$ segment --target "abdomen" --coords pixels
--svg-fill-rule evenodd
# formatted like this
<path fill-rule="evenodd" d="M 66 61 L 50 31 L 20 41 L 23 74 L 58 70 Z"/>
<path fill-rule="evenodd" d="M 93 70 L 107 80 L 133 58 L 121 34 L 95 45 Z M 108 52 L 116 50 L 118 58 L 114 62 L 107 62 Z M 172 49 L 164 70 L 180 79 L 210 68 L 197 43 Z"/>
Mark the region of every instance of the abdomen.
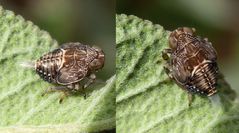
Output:
<path fill-rule="evenodd" d="M 188 91 L 195 93 L 198 93 L 204 95 L 210 96 L 216 93 L 217 92 L 216 87 L 216 78 L 218 74 L 218 68 L 216 63 L 212 62 L 208 62 L 204 64 L 202 64 L 196 69 L 194 74 L 190 77 L 190 81 L 187 83 Z"/>
<path fill-rule="evenodd" d="M 39 59 L 36 61 L 35 65 L 35 69 L 36 71 L 39 75 L 42 78 L 46 81 L 50 82 L 51 83 L 56 83 L 56 79 L 57 73 L 60 67 L 61 67 L 63 56 L 63 52 L 59 49 L 54 50 L 54 51 L 44 55 Z"/>

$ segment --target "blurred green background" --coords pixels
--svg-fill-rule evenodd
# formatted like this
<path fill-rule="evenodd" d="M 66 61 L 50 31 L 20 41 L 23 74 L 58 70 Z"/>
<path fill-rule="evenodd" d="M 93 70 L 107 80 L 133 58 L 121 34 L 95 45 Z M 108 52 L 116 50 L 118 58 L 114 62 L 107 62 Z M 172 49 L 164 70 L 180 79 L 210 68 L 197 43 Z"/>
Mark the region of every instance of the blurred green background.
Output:
<path fill-rule="evenodd" d="M 129 15 L 135 15 L 141 18 L 149 20 L 156 24 L 160 24 L 167 30 L 171 31 L 181 26 L 194 27 L 196 28 L 198 35 L 209 38 L 218 53 L 218 62 L 220 70 L 225 76 L 226 79 L 235 90 L 239 93 L 239 1 L 233 0 L 117 0 L 116 7 L 116 13 L 120 14 L 123 13 Z"/>
<path fill-rule="evenodd" d="M 84 44 L 91 45 L 95 45 L 100 47 L 105 52 L 106 56 L 106 60 L 104 68 L 97 73 L 98 79 L 105 80 L 112 76 L 115 72 L 115 36 L 115 2 L 111 0 L 52 0 L 0 0 L 0 5 L 5 9 L 13 11 L 17 14 L 23 16 L 27 20 L 31 21 L 42 29 L 48 32 L 53 38 L 57 40 L 59 44 L 67 42 L 80 42 Z"/>

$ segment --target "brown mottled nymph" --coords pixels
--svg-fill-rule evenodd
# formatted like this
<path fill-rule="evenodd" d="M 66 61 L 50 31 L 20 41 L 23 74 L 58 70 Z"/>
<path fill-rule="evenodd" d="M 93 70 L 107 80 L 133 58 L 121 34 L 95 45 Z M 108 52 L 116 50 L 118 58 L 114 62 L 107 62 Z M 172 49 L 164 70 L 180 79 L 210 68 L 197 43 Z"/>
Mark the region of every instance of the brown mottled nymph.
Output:
<path fill-rule="evenodd" d="M 216 61 L 217 57 L 216 52 L 212 45 L 207 38 L 203 39 L 195 35 L 195 29 L 193 28 L 182 27 L 175 30 L 170 34 L 169 39 L 169 45 L 170 49 L 165 49 L 162 54 L 164 59 L 167 60 L 167 64 L 165 65 L 165 69 L 170 78 L 174 80 L 178 85 L 189 92 L 189 106 L 191 103 L 192 93 L 197 93 L 202 95 L 211 96 L 217 92 L 216 87 L 216 83 L 218 72 L 217 62 Z"/>
<path fill-rule="evenodd" d="M 63 92 L 64 96 L 70 92 L 77 92 L 81 89 L 84 89 L 90 85 L 96 79 L 95 72 L 103 67 L 105 58 L 102 50 L 96 47 L 91 47 L 87 45 L 84 45 L 80 43 L 67 43 L 65 44 L 64 44 L 59 48 L 52 51 L 44 55 L 37 60 L 36 60 L 35 64 L 35 68 L 36 72 L 40 75 L 41 78 L 50 83 L 52 83 L 60 85 L 61 86 L 57 86 L 47 89 L 45 93 L 58 90 Z M 88 78 L 88 80 L 81 88 L 79 82 L 84 79 Z M 61 103 L 63 98 L 63 96 L 60 100 Z"/>

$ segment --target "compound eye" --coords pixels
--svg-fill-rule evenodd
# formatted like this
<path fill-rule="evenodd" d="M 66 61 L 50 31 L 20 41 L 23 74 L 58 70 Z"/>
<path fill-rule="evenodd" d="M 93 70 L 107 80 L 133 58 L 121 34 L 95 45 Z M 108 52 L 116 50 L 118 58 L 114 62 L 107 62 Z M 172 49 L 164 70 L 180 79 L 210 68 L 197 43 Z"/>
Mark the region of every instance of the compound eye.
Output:
<path fill-rule="evenodd" d="M 170 35 L 169 40 L 169 47 L 172 49 L 176 49 L 177 47 L 177 40 L 174 36 Z"/>
<path fill-rule="evenodd" d="M 192 35 L 195 33 L 195 28 L 183 27 L 183 31 Z"/>
<path fill-rule="evenodd" d="M 100 60 L 96 59 L 94 60 L 89 64 L 91 66 L 89 66 L 92 70 L 96 70 L 101 68 L 102 66 L 102 62 L 101 64 Z"/>

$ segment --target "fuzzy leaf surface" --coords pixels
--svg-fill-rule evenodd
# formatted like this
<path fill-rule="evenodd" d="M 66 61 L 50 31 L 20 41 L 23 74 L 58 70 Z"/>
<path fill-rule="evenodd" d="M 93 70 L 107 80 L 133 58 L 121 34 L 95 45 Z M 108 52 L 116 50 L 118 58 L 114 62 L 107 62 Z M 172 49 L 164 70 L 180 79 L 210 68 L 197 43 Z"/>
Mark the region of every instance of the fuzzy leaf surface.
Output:
<path fill-rule="evenodd" d="M 34 61 L 44 54 L 58 47 L 57 42 L 46 32 L 40 29 L 31 22 L 25 20 L 20 16 L 14 14 L 13 12 L 5 10 L 0 6 L 0 83 L 0 132 L 78 132 L 95 132 L 115 128 L 115 76 L 113 76 L 105 83 L 103 83 L 94 87 L 90 86 L 87 92 L 88 96 L 85 100 L 82 95 L 75 95 L 65 98 L 62 104 L 58 103 L 61 93 L 52 93 L 42 97 L 42 94 L 48 87 L 55 86 L 44 81 L 35 73 L 33 69 L 26 69 L 20 66 L 21 63 L 27 61 Z"/>
<path fill-rule="evenodd" d="M 169 79 L 163 68 L 165 62 L 162 58 L 162 50 L 168 47 L 168 39 L 170 32 L 165 30 L 162 26 L 158 25 L 146 20 L 143 20 L 135 16 L 120 15 L 116 15 L 116 46 L 117 50 L 116 67 L 116 72 L 117 76 L 116 83 L 116 118 L 117 132 L 126 133 L 198 133 L 227 133 L 225 132 L 235 133 L 239 132 L 239 118 L 238 99 L 235 93 L 221 75 L 219 78 L 217 88 L 219 92 L 211 98 L 194 95 L 192 104 L 189 108 L 188 101 L 187 92 L 178 87 L 174 82 Z"/>

